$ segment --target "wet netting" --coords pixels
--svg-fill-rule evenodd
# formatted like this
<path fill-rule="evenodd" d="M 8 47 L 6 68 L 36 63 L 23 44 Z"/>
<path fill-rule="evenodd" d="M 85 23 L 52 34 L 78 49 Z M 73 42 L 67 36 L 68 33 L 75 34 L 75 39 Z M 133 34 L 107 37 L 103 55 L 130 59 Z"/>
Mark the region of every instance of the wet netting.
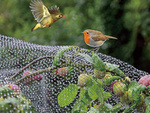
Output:
<path fill-rule="evenodd" d="M 139 79 L 143 76 L 148 75 L 148 73 L 137 69 L 134 67 L 124 62 L 110 56 L 100 53 L 95 53 L 79 47 L 75 46 L 46 46 L 29 43 L 21 40 L 6 36 L 0 35 L 0 113 L 35 113 L 33 112 L 42 113 L 99 113 L 120 113 L 124 111 L 124 113 L 133 112 L 139 112 L 141 113 L 145 111 L 145 106 L 148 105 L 144 100 L 147 96 L 148 88 L 144 85 L 138 83 Z"/>

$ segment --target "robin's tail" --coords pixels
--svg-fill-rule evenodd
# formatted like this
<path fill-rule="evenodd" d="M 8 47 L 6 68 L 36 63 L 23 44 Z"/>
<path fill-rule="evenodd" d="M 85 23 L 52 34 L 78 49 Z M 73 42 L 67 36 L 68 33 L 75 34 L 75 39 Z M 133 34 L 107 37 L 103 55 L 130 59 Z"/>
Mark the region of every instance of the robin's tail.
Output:
<path fill-rule="evenodd" d="M 112 37 L 112 36 L 105 35 L 107 39 L 111 38 L 112 39 L 118 39 L 116 37 Z"/>
<path fill-rule="evenodd" d="M 37 29 L 37 28 L 41 28 L 41 24 L 37 23 L 39 24 L 37 24 L 30 30 L 33 31 Z"/>

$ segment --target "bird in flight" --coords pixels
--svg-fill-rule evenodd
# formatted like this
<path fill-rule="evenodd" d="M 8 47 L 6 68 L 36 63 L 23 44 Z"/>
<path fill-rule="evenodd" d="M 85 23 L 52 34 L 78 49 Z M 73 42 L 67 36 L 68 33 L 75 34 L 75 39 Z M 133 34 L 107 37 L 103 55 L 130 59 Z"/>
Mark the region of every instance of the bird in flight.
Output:
<path fill-rule="evenodd" d="M 58 20 L 63 17 L 66 17 L 59 11 L 59 7 L 56 6 L 56 5 L 49 8 L 46 7 L 41 0 L 34 0 L 33 2 L 32 0 L 29 7 L 31 8 L 31 11 L 34 17 L 37 22 L 37 24 L 33 27 L 31 31 L 33 31 L 37 29 L 38 28 L 47 28 L 51 27 L 51 23 L 52 24 Z"/>

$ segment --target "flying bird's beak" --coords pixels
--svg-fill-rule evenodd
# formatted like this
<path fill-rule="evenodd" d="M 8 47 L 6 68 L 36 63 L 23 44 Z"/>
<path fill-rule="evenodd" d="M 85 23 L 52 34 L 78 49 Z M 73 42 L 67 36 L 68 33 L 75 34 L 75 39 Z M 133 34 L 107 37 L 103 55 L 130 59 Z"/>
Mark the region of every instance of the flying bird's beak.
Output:
<path fill-rule="evenodd" d="M 66 17 L 64 15 L 61 17 Z"/>

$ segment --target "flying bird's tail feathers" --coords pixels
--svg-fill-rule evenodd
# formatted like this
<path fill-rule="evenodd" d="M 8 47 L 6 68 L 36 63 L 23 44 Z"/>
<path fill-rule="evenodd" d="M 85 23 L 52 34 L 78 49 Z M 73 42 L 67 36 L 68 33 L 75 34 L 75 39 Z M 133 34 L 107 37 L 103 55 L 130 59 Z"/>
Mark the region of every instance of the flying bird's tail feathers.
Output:
<path fill-rule="evenodd" d="M 36 30 L 37 28 L 41 28 L 41 25 L 39 23 L 35 25 L 31 30 L 32 31 Z"/>

